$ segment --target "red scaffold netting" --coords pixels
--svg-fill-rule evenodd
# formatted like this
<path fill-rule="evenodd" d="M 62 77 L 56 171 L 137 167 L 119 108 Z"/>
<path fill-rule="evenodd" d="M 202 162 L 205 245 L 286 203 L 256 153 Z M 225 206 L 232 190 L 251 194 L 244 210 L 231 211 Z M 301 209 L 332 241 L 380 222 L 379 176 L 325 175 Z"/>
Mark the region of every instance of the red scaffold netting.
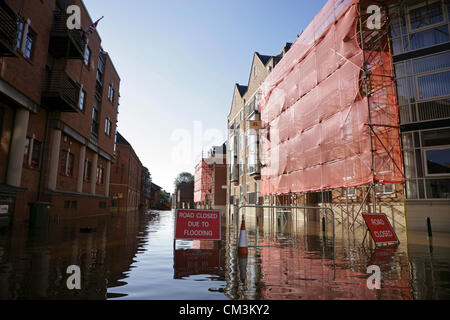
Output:
<path fill-rule="evenodd" d="M 205 160 L 201 160 L 195 168 L 194 185 L 194 202 L 196 203 L 205 202 L 207 194 L 209 194 L 212 186 L 213 169 L 209 166 Z"/>
<path fill-rule="evenodd" d="M 392 77 L 392 57 L 388 49 L 374 53 L 368 49 L 363 50 L 358 42 L 359 14 L 357 0 L 330 0 L 297 40 L 261 86 L 260 108 L 262 123 L 260 134 L 260 155 L 262 164 L 261 179 L 261 196 L 306 192 L 364 185 L 371 182 L 394 183 L 403 182 L 401 151 L 398 124 L 398 105 Z M 368 84 L 369 97 L 362 95 L 365 89 L 361 87 L 364 61 L 371 75 Z"/>

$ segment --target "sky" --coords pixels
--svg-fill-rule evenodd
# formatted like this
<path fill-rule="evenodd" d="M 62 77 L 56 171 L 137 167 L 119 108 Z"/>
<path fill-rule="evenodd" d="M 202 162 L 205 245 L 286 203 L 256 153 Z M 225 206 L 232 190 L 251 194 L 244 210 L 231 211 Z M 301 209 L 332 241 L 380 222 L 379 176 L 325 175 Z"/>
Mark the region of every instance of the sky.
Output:
<path fill-rule="evenodd" d="M 223 144 L 226 140 L 227 117 L 230 111 L 235 83 L 247 85 L 254 52 L 266 55 L 277 55 L 286 42 L 293 42 L 325 4 L 326 0 L 307 1 L 297 0 L 268 1 L 264 0 L 190 0 L 84 0 L 93 21 L 105 16 L 98 26 L 103 49 L 109 53 L 121 79 L 118 131 L 130 142 L 141 161 L 149 169 L 154 183 L 173 193 L 175 176 L 184 171 L 194 173 L 195 162 L 212 146 Z"/>

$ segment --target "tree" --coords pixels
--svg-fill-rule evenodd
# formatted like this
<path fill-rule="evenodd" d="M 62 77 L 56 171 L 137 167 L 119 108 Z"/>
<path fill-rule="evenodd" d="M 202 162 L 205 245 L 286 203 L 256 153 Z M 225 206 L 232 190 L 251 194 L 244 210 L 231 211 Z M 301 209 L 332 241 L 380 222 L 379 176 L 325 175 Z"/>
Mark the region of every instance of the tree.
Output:
<path fill-rule="evenodd" d="M 175 191 L 177 191 L 183 183 L 188 183 L 192 181 L 194 181 L 194 177 L 191 173 L 185 172 L 181 172 L 175 180 L 174 185 L 175 183 Z"/>

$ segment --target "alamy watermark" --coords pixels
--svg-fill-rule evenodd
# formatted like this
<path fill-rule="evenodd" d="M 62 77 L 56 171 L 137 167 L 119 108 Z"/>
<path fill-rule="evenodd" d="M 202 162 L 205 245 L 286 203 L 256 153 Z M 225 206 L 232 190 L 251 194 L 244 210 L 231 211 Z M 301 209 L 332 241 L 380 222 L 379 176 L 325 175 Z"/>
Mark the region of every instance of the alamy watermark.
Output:
<path fill-rule="evenodd" d="M 71 275 L 67 278 L 66 284 L 68 289 L 71 290 L 80 290 L 81 288 L 81 270 L 79 266 L 75 265 L 72 265 L 67 268 L 66 273 Z"/>
<path fill-rule="evenodd" d="M 367 288 L 370 290 L 380 290 L 381 288 L 381 270 L 379 266 L 375 265 L 372 265 L 367 268 L 367 272 L 365 273 L 371 274 L 367 280 Z"/>

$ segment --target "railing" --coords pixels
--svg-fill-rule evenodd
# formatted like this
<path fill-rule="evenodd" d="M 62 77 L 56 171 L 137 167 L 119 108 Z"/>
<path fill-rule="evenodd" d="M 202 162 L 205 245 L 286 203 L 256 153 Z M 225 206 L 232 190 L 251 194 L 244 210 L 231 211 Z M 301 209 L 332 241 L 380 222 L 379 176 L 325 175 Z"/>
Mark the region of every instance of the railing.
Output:
<path fill-rule="evenodd" d="M 80 58 L 84 58 L 84 52 L 86 44 L 86 38 L 84 32 L 81 30 L 73 29 L 75 30 L 68 30 L 67 23 L 69 16 L 65 11 L 61 10 L 55 10 L 54 15 L 54 19 L 52 27 L 51 36 L 53 41 L 51 41 L 51 49 L 59 56 L 63 55 L 67 55 L 67 57 Z M 66 41 L 55 41 L 55 38 L 60 39 L 68 39 L 69 43 Z M 71 50 L 71 45 L 75 47 L 75 50 Z"/>
<path fill-rule="evenodd" d="M 14 56 L 17 43 L 18 28 L 17 21 L 18 23 L 18 18 L 16 14 L 8 5 L 4 0 L 0 0 L 0 56 Z"/>
<path fill-rule="evenodd" d="M 48 72 L 43 87 L 42 98 L 45 105 L 58 109 L 63 109 L 66 111 L 73 111 L 77 110 L 79 101 L 80 89 L 79 85 L 74 82 L 68 75 L 65 71 L 59 70 L 53 70 L 55 71 Z"/>

